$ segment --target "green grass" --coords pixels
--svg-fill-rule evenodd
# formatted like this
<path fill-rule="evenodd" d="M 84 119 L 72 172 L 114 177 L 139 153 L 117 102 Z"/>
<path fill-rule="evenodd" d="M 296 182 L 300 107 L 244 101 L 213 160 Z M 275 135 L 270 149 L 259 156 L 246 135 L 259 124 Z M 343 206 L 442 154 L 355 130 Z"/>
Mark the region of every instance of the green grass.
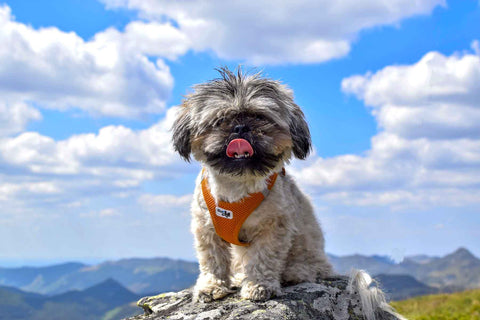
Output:
<path fill-rule="evenodd" d="M 141 308 L 137 306 L 135 302 L 134 302 L 127 305 L 121 306 L 109 311 L 103 316 L 102 320 L 116 320 L 134 316 L 136 315 L 143 314 L 143 312 Z"/>
<path fill-rule="evenodd" d="M 401 301 L 392 302 L 391 305 L 402 315 L 411 320 L 476 320 L 480 319 L 480 289 L 450 294 L 440 294 L 423 296 Z"/>

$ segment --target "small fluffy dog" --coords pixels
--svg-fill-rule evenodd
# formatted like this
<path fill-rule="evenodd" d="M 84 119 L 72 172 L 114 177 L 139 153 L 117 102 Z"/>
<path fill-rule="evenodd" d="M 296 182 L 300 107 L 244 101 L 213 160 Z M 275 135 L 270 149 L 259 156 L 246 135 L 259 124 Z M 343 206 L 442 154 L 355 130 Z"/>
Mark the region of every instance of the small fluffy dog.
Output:
<path fill-rule="evenodd" d="M 242 73 L 240 67 L 236 73 L 224 68 L 220 70 L 221 78 L 194 86 L 194 92 L 187 96 L 173 126 L 173 142 L 175 150 L 186 160 L 190 161 L 190 155 L 203 164 L 204 169 L 197 179 L 191 210 L 193 220 L 191 225 L 200 266 L 200 274 L 194 289 L 194 300 L 206 302 L 221 298 L 232 292 L 232 288 L 241 288 L 241 297 L 253 300 L 265 300 L 281 293 L 281 285 L 312 281 L 332 275 L 332 268 L 325 255 L 323 234 L 314 216 L 311 203 L 283 168 L 293 156 L 304 160 L 311 148 L 310 133 L 302 111 L 294 102 L 292 91 L 278 81 L 267 79 L 258 74 L 250 75 Z M 239 204 L 240 212 L 224 208 L 230 204 Z M 241 222 L 234 222 L 235 217 L 251 211 Z M 220 231 L 224 222 L 237 224 Z M 250 200 L 259 196 L 260 200 L 252 204 Z M 249 210 L 242 207 L 246 203 Z M 234 239 L 228 242 L 223 239 Z"/>

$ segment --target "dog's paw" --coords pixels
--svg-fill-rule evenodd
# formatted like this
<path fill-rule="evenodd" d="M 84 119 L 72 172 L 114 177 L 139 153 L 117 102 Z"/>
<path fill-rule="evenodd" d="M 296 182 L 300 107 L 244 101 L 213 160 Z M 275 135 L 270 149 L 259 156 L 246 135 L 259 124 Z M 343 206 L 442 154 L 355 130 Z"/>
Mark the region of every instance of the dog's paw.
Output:
<path fill-rule="evenodd" d="M 264 301 L 270 299 L 271 297 L 280 295 L 281 293 L 280 286 L 276 285 L 257 284 L 251 282 L 247 282 L 242 286 L 241 293 L 242 298 L 251 300 L 256 301 Z"/>
<path fill-rule="evenodd" d="M 194 287 L 193 301 L 198 302 L 211 302 L 211 301 L 220 299 L 228 295 L 229 294 L 234 292 L 235 291 L 229 289 L 225 286 L 214 285 L 210 285 L 202 287 L 199 287 L 198 285 Z"/>

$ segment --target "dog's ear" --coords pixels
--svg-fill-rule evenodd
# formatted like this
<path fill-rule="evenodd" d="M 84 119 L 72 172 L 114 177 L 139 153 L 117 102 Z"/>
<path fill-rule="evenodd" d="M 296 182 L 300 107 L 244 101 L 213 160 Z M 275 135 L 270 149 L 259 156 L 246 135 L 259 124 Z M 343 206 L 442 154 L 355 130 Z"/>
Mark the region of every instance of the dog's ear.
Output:
<path fill-rule="evenodd" d="M 299 159 L 305 159 L 311 150 L 311 139 L 310 132 L 303 113 L 299 107 L 295 105 L 295 109 L 292 116 L 290 123 L 290 131 L 293 144 L 293 152 L 295 156 Z"/>
<path fill-rule="evenodd" d="M 182 158 L 188 162 L 190 161 L 191 146 L 190 135 L 191 137 L 190 120 L 189 109 L 186 103 L 184 102 L 181 107 L 177 115 L 177 117 L 172 127 L 173 135 L 172 139 L 174 148 L 180 155 Z"/>

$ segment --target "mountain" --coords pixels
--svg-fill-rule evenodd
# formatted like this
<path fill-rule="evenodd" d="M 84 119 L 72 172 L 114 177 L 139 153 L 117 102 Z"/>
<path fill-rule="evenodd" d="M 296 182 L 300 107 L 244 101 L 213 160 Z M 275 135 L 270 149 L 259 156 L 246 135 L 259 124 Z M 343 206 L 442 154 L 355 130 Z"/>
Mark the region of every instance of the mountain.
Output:
<path fill-rule="evenodd" d="M 380 284 L 381 289 L 386 293 L 387 297 L 391 300 L 400 300 L 416 296 L 429 294 L 438 293 L 438 289 L 425 285 L 424 283 L 420 282 L 413 277 L 408 275 L 395 275 L 379 274 L 374 277 Z"/>
<path fill-rule="evenodd" d="M 70 262 L 72 263 L 67 263 L 44 267 L 31 267 L 9 268 L 0 268 L 0 285 L 5 286 L 9 286 L 19 288 L 26 291 L 41 293 L 48 293 L 54 290 L 57 282 L 61 281 L 64 276 L 78 271 L 87 266 L 80 263 Z"/>
<path fill-rule="evenodd" d="M 423 255 L 419 255 L 405 258 L 402 262 L 397 264 L 385 257 L 377 256 L 370 256 L 354 255 L 341 257 L 333 256 L 329 256 L 335 270 L 342 274 L 348 274 L 352 268 L 359 269 L 363 269 L 374 275 L 380 275 L 384 278 L 381 282 L 388 290 L 390 285 L 392 296 L 395 300 L 398 296 L 404 298 L 427 292 L 431 289 L 438 291 L 447 292 L 459 291 L 467 289 L 480 288 L 480 260 L 465 248 L 459 248 L 454 252 L 443 257 L 431 257 Z M 405 288 L 393 283 L 400 281 L 399 278 L 386 278 L 387 275 L 391 276 L 400 275 L 407 275 L 414 278 L 418 283 L 414 284 L 411 280 L 404 279 L 412 288 Z M 388 285 L 382 282 L 388 282 Z"/>
<path fill-rule="evenodd" d="M 480 286 L 480 260 L 463 247 L 453 253 L 426 264 L 425 271 L 420 269 L 417 278 L 431 285 L 439 287 L 459 287 L 468 289 L 479 288 Z"/>
<path fill-rule="evenodd" d="M 192 285 L 198 276 L 198 263 L 162 258 L 145 259 L 135 258 L 106 262 L 91 266 L 75 263 L 65 264 L 48 267 L 36 268 L 32 267 L 12 268 L 0 268 L 0 284 L 19 288 L 23 290 L 44 294 L 52 295 L 64 293 L 71 290 L 83 290 L 110 278 L 114 279 L 134 293 L 147 294 L 156 292 L 175 291 L 183 289 Z"/>
<path fill-rule="evenodd" d="M 418 254 L 420 255 L 416 255 L 408 256 L 407 259 L 419 264 L 423 264 L 431 262 L 439 258 L 435 257 L 433 257 L 426 255 Z"/>
<path fill-rule="evenodd" d="M 36 294 L 24 292 L 18 289 L 10 287 L 0 286 L 0 320 L 29 319 L 33 316 L 36 311 L 36 308 L 43 304 L 43 296 Z"/>
<path fill-rule="evenodd" d="M 62 320 L 66 319 L 73 320 L 96 320 L 101 319 L 107 315 L 110 310 L 118 308 L 137 300 L 140 296 L 135 294 L 128 290 L 112 279 L 107 280 L 94 286 L 82 291 L 71 291 L 63 294 L 52 296 L 47 296 L 25 292 L 11 287 L 0 287 L 0 320 Z M 134 314 L 133 309 L 129 309 L 124 313 Z"/>
<path fill-rule="evenodd" d="M 198 276 L 198 263 L 164 258 L 143 259 L 135 258 L 110 261 L 91 266 L 78 263 L 69 263 L 49 267 L 35 268 L 30 267 L 16 268 L 0 268 L 0 284 L 18 288 L 27 291 L 51 295 L 59 295 L 74 290 L 85 290 L 102 282 L 112 279 L 135 294 L 146 295 L 169 291 L 177 291 L 192 286 Z M 348 274 L 352 268 L 365 270 L 373 275 L 377 275 L 393 299 L 408 297 L 415 295 L 440 291 L 445 292 L 459 291 L 470 288 L 480 288 L 480 260 L 463 247 L 444 257 L 417 256 L 407 257 L 402 263 L 396 263 L 387 257 L 383 256 L 367 256 L 359 255 L 341 256 L 328 255 L 337 273 Z M 393 277 L 401 275 L 410 277 Z"/>
<path fill-rule="evenodd" d="M 431 286 L 439 288 L 444 288 L 450 291 L 462 289 L 471 289 L 480 287 L 480 260 L 465 248 L 459 248 L 454 252 L 443 257 L 432 259 L 427 262 L 419 263 L 407 258 L 401 263 L 388 270 L 387 274 L 408 274 L 413 276 L 420 281 Z"/>
<path fill-rule="evenodd" d="M 328 257 L 336 272 L 340 274 L 344 274 L 348 275 L 352 269 L 360 269 L 365 270 L 371 274 L 375 274 L 382 273 L 391 268 L 395 264 L 392 260 L 387 257 L 375 255 L 373 256 L 366 256 L 357 254 L 353 255 L 343 256 L 341 257 L 329 254 Z"/>
<path fill-rule="evenodd" d="M 76 291 L 70 291 L 65 293 L 50 297 L 48 301 L 61 303 L 70 302 L 84 302 L 88 303 L 88 301 L 93 300 L 109 306 L 119 306 L 130 302 L 136 300 L 138 296 L 121 285 L 116 281 L 110 278 L 94 286 L 88 288 L 82 291 L 74 290 Z"/>

